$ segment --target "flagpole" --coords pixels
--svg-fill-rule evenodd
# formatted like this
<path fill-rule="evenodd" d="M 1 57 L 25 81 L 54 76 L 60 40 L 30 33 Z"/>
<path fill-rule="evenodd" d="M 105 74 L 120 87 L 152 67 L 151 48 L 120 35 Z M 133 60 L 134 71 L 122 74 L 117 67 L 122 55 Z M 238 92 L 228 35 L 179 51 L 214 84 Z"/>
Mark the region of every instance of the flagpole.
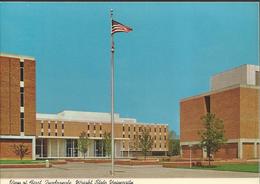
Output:
<path fill-rule="evenodd" d="M 112 134 L 111 139 L 112 155 L 111 153 L 112 158 L 112 162 L 111 175 L 114 176 L 114 160 L 115 156 L 114 149 L 114 40 L 113 36 L 112 31 L 113 10 L 111 8 L 110 12 L 111 24 L 111 56 L 111 118 Z"/>

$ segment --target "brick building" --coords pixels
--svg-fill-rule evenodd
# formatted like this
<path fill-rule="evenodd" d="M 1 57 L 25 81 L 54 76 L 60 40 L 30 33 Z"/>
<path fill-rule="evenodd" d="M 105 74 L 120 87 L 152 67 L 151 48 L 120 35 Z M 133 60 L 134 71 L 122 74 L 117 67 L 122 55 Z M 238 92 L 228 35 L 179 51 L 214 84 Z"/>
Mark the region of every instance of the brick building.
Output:
<path fill-rule="evenodd" d="M 86 131 L 90 139 L 90 143 L 87 155 L 90 157 L 104 157 L 102 138 L 105 132 L 111 132 L 110 113 L 69 111 L 64 111 L 57 114 L 36 114 L 35 91 L 36 84 L 35 77 L 35 59 L 31 57 L 6 54 L 0 54 L 0 159 L 15 159 L 19 158 L 13 153 L 12 145 L 23 143 L 29 147 L 30 153 L 26 158 L 30 159 L 45 158 L 82 157 L 78 149 L 78 142 L 79 136 L 82 131 Z M 145 128 L 150 131 L 150 134 L 154 141 L 152 152 L 153 155 L 164 155 L 168 150 L 167 140 L 168 134 L 168 124 L 143 123 L 137 122 L 136 119 L 126 118 L 120 118 L 119 114 L 115 114 L 115 149 L 116 157 L 126 157 L 140 154 L 140 150 L 134 149 L 132 145 L 139 135 L 140 136 L 142 129 Z"/>
<path fill-rule="evenodd" d="M 242 66 L 223 72 L 212 77 L 211 84 L 211 91 L 203 94 L 187 98 L 181 100 L 180 105 L 180 138 L 182 157 L 189 157 L 191 150 L 192 157 L 202 158 L 202 157 L 206 158 L 206 152 L 199 148 L 197 146 L 200 140 L 198 133 L 203 127 L 201 117 L 208 112 L 214 113 L 216 116 L 224 121 L 225 136 L 227 139 L 227 143 L 213 156 L 216 158 L 229 159 L 238 158 L 242 159 L 259 158 L 259 124 L 260 120 L 259 95 L 259 89 L 260 77 L 259 66 L 251 65 L 242 65 Z"/>

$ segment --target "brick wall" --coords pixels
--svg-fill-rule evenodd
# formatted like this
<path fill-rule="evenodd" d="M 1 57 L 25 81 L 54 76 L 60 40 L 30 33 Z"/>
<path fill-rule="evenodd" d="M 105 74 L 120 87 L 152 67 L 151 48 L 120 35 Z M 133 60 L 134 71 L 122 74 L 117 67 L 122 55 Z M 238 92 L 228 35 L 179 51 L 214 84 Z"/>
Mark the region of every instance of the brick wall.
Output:
<path fill-rule="evenodd" d="M 13 150 L 12 146 L 15 144 L 17 145 L 21 144 L 25 144 L 23 145 L 28 146 L 30 154 L 25 156 L 24 159 L 32 159 L 32 140 L 27 140 L 23 139 L 17 140 L 19 139 L 0 139 L 0 158 L 3 159 L 12 159 L 14 160 L 19 159 L 19 155 L 18 157 L 13 151 Z"/>

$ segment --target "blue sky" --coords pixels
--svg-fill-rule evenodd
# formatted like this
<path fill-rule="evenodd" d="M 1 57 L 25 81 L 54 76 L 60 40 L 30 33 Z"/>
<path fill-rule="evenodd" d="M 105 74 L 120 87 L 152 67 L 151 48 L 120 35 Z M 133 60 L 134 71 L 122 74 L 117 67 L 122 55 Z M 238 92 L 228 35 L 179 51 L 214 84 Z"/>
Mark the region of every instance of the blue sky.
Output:
<path fill-rule="evenodd" d="M 0 26 L 1 34 L 0 44 L 1 52 L 33 56 L 37 61 L 37 72 L 36 76 L 37 82 L 37 112 L 46 113 L 55 113 L 65 110 L 74 110 L 100 112 L 110 112 L 110 24 L 109 9 L 114 8 L 114 19 L 133 28 L 133 32 L 127 33 L 119 33 L 115 35 L 115 111 L 120 113 L 121 117 L 132 117 L 141 122 L 157 122 L 166 123 L 179 134 L 179 103 L 180 99 L 209 91 L 210 87 L 210 77 L 219 72 L 244 64 L 258 64 L 258 14 L 257 3 L 125 3 L 98 3 L 0 3 Z"/>

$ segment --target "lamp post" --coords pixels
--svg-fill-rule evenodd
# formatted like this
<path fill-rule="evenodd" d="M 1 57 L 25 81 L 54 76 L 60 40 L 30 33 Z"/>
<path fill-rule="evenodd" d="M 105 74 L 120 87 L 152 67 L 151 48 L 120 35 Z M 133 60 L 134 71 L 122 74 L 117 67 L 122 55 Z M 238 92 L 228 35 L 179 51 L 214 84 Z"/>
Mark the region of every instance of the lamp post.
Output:
<path fill-rule="evenodd" d="M 190 169 L 192 167 L 191 154 L 192 145 L 190 144 L 189 143 L 190 153 Z"/>

